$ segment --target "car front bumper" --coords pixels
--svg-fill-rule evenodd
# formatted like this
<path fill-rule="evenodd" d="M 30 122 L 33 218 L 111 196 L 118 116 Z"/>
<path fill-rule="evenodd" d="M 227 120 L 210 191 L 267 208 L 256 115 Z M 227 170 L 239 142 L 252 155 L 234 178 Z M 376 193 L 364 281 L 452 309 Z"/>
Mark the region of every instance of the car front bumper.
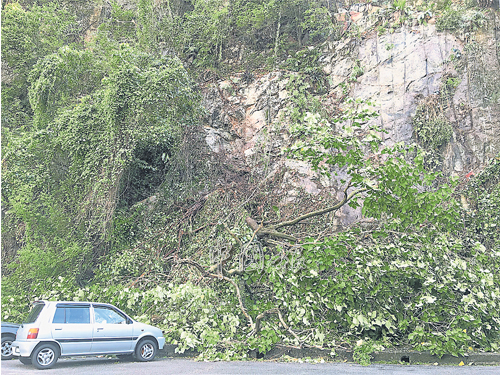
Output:
<path fill-rule="evenodd" d="M 165 337 L 161 336 L 162 337 L 156 337 L 156 338 L 158 342 L 158 348 L 159 350 L 163 349 L 165 342 Z"/>
<path fill-rule="evenodd" d="M 39 342 L 40 341 L 36 340 L 34 341 L 14 341 L 12 344 L 12 354 L 17 357 L 30 357 L 33 350 Z"/>

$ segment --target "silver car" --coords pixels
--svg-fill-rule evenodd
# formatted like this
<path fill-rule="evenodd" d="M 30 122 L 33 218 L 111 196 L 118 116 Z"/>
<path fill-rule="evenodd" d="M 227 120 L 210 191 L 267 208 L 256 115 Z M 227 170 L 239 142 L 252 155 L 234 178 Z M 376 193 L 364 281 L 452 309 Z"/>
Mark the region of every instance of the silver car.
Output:
<path fill-rule="evenodd" d="M 74 302 L 36 301 L 33 306 L 27 318 L 19 328 L 17 334 L 16 339 L 12 344 L 12 353 L 24 364 L 31 364 L 40 369 L 51 368 L 60 356 L 80 356 L 112 354 L 116 355 L 133 356 L 140 361 L 152 361 L 165 342 L 161 329 L 133 320 L 117 308 L 109 304 L 89 302 Z"/>

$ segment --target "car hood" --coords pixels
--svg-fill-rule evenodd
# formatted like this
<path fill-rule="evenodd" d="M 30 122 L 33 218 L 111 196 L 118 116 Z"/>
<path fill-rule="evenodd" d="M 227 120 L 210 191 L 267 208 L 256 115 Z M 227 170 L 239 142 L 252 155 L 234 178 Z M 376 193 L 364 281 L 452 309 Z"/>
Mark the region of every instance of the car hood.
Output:
<path fill-rule="evenodd" d="M 18 328 L 20 325 L 19 324 L 6 322 L 1 322 L 1 326 L 3 327 Z"/>
<path fill-rule="evenodd" d="M 135 320 L 133 324 L 134 326 L 134 331 L 139 334 L 143 332 L 148 333 L 154 334 L 155 336 L 162 335 L 162 330 L 156 327 L 143 323 L 136 321 Z"/>

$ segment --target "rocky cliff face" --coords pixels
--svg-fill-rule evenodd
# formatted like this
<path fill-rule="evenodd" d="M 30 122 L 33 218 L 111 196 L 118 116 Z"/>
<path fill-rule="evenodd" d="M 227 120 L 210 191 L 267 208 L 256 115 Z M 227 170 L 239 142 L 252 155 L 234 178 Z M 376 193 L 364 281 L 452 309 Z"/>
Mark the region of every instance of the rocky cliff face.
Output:
<path fill-rule="evenodd" d="M 500 22 L 498 14 L 490 13 L 486 27 L 472 35 L 457 35 L 436 30 L 435 20 L 424 14 L 415 16 L 413 25 L 395 28 L 385 33 L 375 31 L 374 26 L 381 12 L 388 11 L 369 5 L 357 5 L 337 16 L 345 25 L 345 29 L 357 27 L 357 33 L 351 37 L 325 44 L 320 62 L 330 81 L 328 98 L 339 98 L 347 86 L 351 96 L 372 101 L 381 116 L 371 121 L 378 121 L 388 133 L 383 136 L 386 144 L 398 142 L 410 143 L 419 141 L 414 122 L 418 108 L 431 109 L 434 114 L 446 120 L 451 127 L 451 136 L 433 151 L 440 159 L 440 168 L 447 174 L 462 176 L 472 171 L 477 172 L 492 157 L 500 152 L 500 34 L 497 26 Z M 227 154 L 235 164 L 250 167 L 263 177 L 280 169 L 285 169 L 284 183 L 288 184 L 286 191 L 289 202 L 300 188 L 308 193 L 317 194 L 326 189 L 340 187 L 335 180 L 329 181 L 320 178 L 301 162 L 283 159 L 281 149 L 288 144 L 287 124 L 281 115 L 287 104 L 286 74 L 276 71 L 257 77 L 251 82 L 245 81 L 243 74 L 207 87 L 205 93 L 205 105 L 209 113 L 205 124 L 206 140 L 212 151 Z M 394 12 L 388 17 L 397 24 L 400 12 Z M 358 211 L 351 219 L 360 216 Z M 425 25 L 417 20 L 426 20 Z"/>

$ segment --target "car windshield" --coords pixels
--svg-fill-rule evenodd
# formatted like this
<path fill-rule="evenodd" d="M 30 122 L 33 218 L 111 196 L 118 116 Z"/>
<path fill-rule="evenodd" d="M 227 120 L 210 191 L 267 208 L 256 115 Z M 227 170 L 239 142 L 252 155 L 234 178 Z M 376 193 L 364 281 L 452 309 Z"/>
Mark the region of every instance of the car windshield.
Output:
<path fill-rule="evenodd" d="M 44 306 L 44 303 L 35 303 L 32 308 L 28 316 L 23 322 L 23 324 L 25 324 L 34 323 L 37 319 Z"/>

